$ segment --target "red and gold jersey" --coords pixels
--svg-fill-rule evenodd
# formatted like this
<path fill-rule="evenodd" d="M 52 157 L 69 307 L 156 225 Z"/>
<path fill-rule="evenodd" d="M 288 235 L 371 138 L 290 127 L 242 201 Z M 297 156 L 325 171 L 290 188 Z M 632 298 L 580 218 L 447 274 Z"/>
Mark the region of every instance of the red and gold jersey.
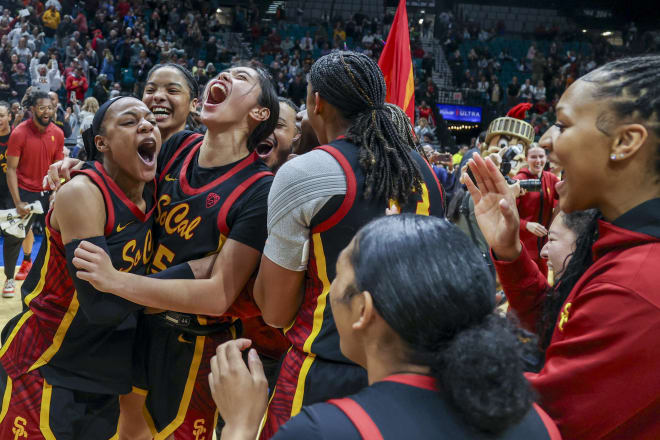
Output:
<path fill-rule="evenodd" d="M 94 299 L 94 307 L 110 308 L 118 313 L 117 324 L 109 325 L 96 323 L 89 317 L 93 315 L 86 307 L 88 303 L 80 299 L 68 270 L 65 250 L 60 233 L 50 225 L 51 211 L 46 218 L 46 235 L 34 265 L 22 286 L 23 312 L 11 320 L 2 332 L 2 347 L 0 351 L 0 361 L 8 375 L 13 378 L 38 368 L 49 383 L 84 391 L 115 394 L 128 392 L 131 388 L 132 354 L 139 306 L 110 294 L 94 293 L 103 297 Z M 76 173 L 87 176 L 101 191 L 105 201 L 106 215 L 105 236 L 113 266 L 120 270 L 144 275 L 153 253 L 152 236 L 153 212 L 155 208 L 155 183 L 145 185 L 146 214 L 131 202 L 98 162 L 92 162 Z M 71 207 L 79 210 L 84 216 L 84 207 Z"/>

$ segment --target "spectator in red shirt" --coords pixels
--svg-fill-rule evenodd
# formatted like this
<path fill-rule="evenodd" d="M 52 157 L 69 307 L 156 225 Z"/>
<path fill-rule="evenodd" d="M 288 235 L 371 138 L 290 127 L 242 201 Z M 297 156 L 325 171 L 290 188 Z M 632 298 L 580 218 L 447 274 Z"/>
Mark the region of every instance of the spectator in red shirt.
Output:
<path fill-rule="evenodd" d="M 67 102 L 71 104 L 72 100 L 71 98 L 73 93 L 75 93 L 75 97 L 78 102 L 84 101 L 84 95 L 88 88 L 88 84 L 87 79 L 82 72 L 82 68 L 78 65 L 71 75 L 69 75 L 66 79 Z"/>
<path fill-rule="evenodd" d="M 29 215 L 28 204 L 39 200 L 45 212 L 47 211 L 49 194 L 42 191 L 42 180 L 51 164 L 63 158 L 64 136 L 62 130 L 51 123 L 54 108 L 52 102 L 47 93 L 36 90 L 30 94 L 29 99 L 32 118 L 21 123 L 13 130 L 9 138 L 7 153 L 7 182 L 12 199 L 19 215 L 24 216 Z M 23 239 L 11 236 L 5 239 L 4 246 L 9 248 L 5 258 L 5 265 L 15 266 Z M 16 275 L 16 279 L 25 279 L 32 265 L 31 260 L 31 254 L 32 242 L 29 246 L 20 269 Z M 30 230 L 37 216 L 33 214 L 26 226 L 26 233 Z"/>

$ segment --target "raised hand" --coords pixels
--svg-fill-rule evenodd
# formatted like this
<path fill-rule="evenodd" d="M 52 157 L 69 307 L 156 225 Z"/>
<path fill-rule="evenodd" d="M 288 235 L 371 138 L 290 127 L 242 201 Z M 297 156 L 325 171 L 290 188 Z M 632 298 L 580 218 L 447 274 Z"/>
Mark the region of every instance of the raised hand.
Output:
<path fill-rule="evenodd" d="M 467 173 L 464 177 L 464 181 L 474 201 L 475 216 L 484 237 L 499 259 L 512 260 L 518 257 L 522 249 L 519 237 L 519 229 L 520 221 L 516 206 L 514 194 L 497 167 L 490 158 L 485 160 L 477 154 L 467 163 L 477 183 L 473 182 Z"/>

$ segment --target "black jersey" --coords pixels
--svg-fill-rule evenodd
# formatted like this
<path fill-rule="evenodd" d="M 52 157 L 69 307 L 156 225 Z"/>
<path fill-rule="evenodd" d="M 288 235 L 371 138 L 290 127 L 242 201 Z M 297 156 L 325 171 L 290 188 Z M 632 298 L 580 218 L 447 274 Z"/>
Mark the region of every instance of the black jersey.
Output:
<path fill-rule="evenodd" d="M 561 436 L 555 424 L 542 409 L 535 404 L 519 422 L 497 435 L 483 433 L 468 424 L 436 389 L 435 380 L 431 377 L 413 374 L 395 374 L 375 383 L 349 398 L 339 399 L 304 407 L 298 415 L 282 426 L 273 438 L 277 440 L 311 438 L 320 439 L 367 440 L 390 439 L 426 439 L 525 440 L 532 439 L 559 440 Z"/>
<path fill-rule="evenodd" d="M 11 195 L 8 186 L 6 177 L 7 165 L 7 160 L 6 156 L 9 138 L 10 134 L 4 136 L 0 136 L 0 199 L 7 199 L 11 200 Z"/>
<path fill-rule="evenodd" d="M 198 165 L 198 158 L 203 136 L 192 132 L 181 132 L 168 139 L 158 160 L 166 164 L 160 169 L 155 235 L 157 245 L 150 272 L 155 273 L 174 265 L 220 251 L 227 239 L 232 239 L 262 251 L 266 237 L 267 196 L 274 175 L 254 152 L 243 159 L 229 165 L 212 168 L 203 168 Z M 200 323 L 208 321 L 203 318 Z"/>
<path fill-rule="evenodd" d="M 10 377 L 14 378 L 37 368 L 50 384 L 90 392 L 113 394 L 127 393 L 131 390 L 132 354 L 139 306 L 111 294 L 95 293 L 93 298 L 77 292 L 67 267 L 65 250 L 60 233 L 49 224 L 52 211 L 47 216 L 46 236 L 33 267 L 21 288 L 24 310 L 7 324 L 2 333 L 2 348 L 0 352 L 0 361 Z M 101 191 L 105 202 L 106 220 L 104 233 L 111 260 L 115 269 L 145 275 L 153 251 L 152 239 L 153 213 L 155 207 L 155 182 L 145 185 L 144 197 L 147 204 L 146 214 L 131 202 L 98 162 L 94 162 L 73 173 L 87 176 Z M 104 313 L 110 310 L 116 314 L 116 323 L 111 325 L 94 322 L 95 311 L 89 308 L 103 308 Z"/>
<path fill-rule="evenodd" d="M 333 361 L 350 362 L 340 353 L 339 340 L 331 310 L 327 303 L 327 297 L 331 283 L 335 276 L 335 267 L 339 254 L 350 242 L 359 229 L 373 219 L 384 215 L 388 204 L 381 200 L 367 200 L 363 197 L 365 177 L 359 163 L 359 148 L 342 137 L 325 146 L 317 147 L 332 155 L 341 166 L 346 177 L 347 187 L 346 195 L 332 198 L 311 221 L 310 254 L 305 282 L 305 291 L 302 305 L 292 326 L 286 330 L 286 336 L 295 348 L 310 355 Z M 417 163 L 422 179 L 422 193 L 412 195 L 404 206 L 400 206 L 401 212 L 411 212 L 423 215 L 444 216 L 444 204 L 442 188 L 428 163 L 416 151 L 410 151 L 411 158 Z"/>

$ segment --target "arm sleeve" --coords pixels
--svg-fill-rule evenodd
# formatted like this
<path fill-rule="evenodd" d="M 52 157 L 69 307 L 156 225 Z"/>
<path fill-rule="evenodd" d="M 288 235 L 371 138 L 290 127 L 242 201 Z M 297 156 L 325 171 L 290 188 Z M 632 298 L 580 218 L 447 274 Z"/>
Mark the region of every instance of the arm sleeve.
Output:
<path fill-rule="evenodd" d="M 491 257 L 501 284 L 509 302 L 511 308 L 516 314 L 524 328 L 534 333 L 540 307 L 547 291 L 550 287 L 545 278 L 527 252 L 526 248 L 522 245 L 522 252 L 516 260 L 510 261 L 497 260 L 496 255 L 491 251 Z"/>
<path fill-rule="evenodd" d="M 21 157 L 22 152 L 22 148 L 25 142 L 25 135 L 23 130 L 15 130 L 11 132 L 8 142 L 8 146 L 6 155 L 14 157 Z"/>
<path fill-rule="evenodd" d="M 169 267 L 162 271 L 152 274 L 147 275 L 152 278 L 159 279 L 195 279 L 194 273 L 190 267 L 187 262 L 185 262 Z"/>
<path fill-rule="evenodd" d="M 91 323 L 101 325 L 116 325 L 120 323 L 128 316 L 132 313 L 142 309 L 143 307 L 115 295 L 98 291 L 91 284 L 86 281 L 81 280 L 76 276 L 77 270 L 73 264 L 74 252 L 82 240 L 74 240 L 65 246 L 68 273 L 72 279 L 77 292 L 78 301 L 81 309 L 84 314 Z M 105 236 L 98 236 L 84 239 L 104 249 L 105 252 L 109 254 Z"/>
<path fill-rule="evenodd" d="M 340 165 L 330 154 L 321 150 L 316 150 L 294 158 L 280 168 L 274 180 L 268 199 L 268 236 L 263 254 L 276 264 L 293 271 L 304 271 L 307 265 L 311 220 L 333 196 L 346 195 L 346 178 Z"/>

